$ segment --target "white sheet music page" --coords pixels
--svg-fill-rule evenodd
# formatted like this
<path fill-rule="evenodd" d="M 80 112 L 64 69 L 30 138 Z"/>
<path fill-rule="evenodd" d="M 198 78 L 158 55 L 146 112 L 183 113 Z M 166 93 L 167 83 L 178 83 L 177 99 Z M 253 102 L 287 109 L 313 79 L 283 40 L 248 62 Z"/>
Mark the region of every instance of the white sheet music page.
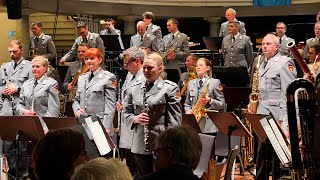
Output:
<path fill-rule="evenodd" d="M 98 121 L 92 122 L 92 120 L 90 124 L 90 122 L 87 122 L 88 127 L 91 133 L 95 143 L 99 151 L 100 155 L 104 155 L 108 154 L 111 150 L 111 149 L 108 142 L 106 137 L 101 126 L 100 125 Z"/>
<path fill-rule="evenodd" d="M 290 162 L 292 160 L 291 155 L 291 153 L 281 133 L 279 129 L 278 130 L 278 126 L 274 123 L 276 123 L 274 119 L 270 119 L 269 122 L 269 123 L 275 134 L 275 135 L 279 142 L 281 147 L 284 151 Z"/>
<path fill-rule="evenodd" d="M 281 147 L 279 142 L 276 137 L 276 136 L 273 131 L 270 125 L 268 120 L 265 118 L 264 118 L 260 120 L 262 126 L 274 149 L 282 164 L 283 165 L 285 166 L 290 162 L 287 156 L 286 156 L 284 151 Z"/>

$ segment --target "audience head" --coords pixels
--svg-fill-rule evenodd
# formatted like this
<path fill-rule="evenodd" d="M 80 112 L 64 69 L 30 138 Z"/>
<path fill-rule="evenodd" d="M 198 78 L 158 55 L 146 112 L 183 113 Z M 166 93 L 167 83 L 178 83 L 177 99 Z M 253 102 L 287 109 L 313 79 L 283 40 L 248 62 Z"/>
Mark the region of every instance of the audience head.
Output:
<path fill-rule="evenodd" d="M 155 170 L 159 170 L 165 168 L 170 167 L 170 165 L 177 164 L 184 165 L 190 168 L 195 169 L 199 162 L 201 154 L 202 148 L 202 144 L 198 135 L 190 126 L 181 125 L 176 127 L 170 128 L 163 132 L 157 137 L 156 142 L 156 148 L 152 151 L 154 159 L 155 159 L 154 163 Z"/>
<path fill-rule="evenodd" d="M 144 54 L 142 50 L 138 47 L 136 46 L 134 46 L 130 48 L 123 52 L 123 58 L 124 66 L 132 75 L 136 75 L 136 74 L 142 67 L 144 59 Z"/>
<path fill-rule="evenodd" d="M 11 40 L 8 45 L 8 49 L 11 59 L 17 62 L 18 61 L 22 59 L 23 49 L 21 42 L 18 40 Z"/>
<path fill-rule="evenodd" d="M 75 171 L 74 175 L 72 176 L 71 180 L 131 180 L 133 179 L 127 166 L 122 162 L 116 159 L 108 159 L 102 158 L 101 157 L 89 161 L 82 165 L 78 166 Z"/>
<path fill-rule="evenodd" d="M 75 167 L 87 161 L 88 158 L 86 154 L 85 143 L 83 135 L 79 132 L 74 130 L 68 129 L 60 129 L 56 130 L 50 131 L 39 140 L 35 147 L 33 151 L 33 161 L 34 171 L 39 180 L 63 180 L 70 179 L 74 171 Z"/>

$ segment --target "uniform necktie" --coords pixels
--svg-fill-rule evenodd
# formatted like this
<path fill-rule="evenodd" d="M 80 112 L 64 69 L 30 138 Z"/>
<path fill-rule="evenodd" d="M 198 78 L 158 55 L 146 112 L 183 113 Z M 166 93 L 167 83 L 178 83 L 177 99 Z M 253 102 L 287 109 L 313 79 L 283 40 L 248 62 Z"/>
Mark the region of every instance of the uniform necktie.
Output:
<path fill-rule="evenodd" d="M 89 82 L 94 78 L 94 74 L 92 72 L 90 75 Z"/>
<path fill-rule="evenodd" d="M 83 38 L 83 42 L 86 43 L 87 43 L 87 38 L 85 38 L 87 37 Z"/>
<path fill-rule="evenodd" d="M 108 34 L 111 34 L 111 32 L 112 31 L 108 30 Z"/>
<path fill-rule="evenodd" d="M 143 40 L 143 36 L 141 36 L 141 43 Z"/>
<path fill-rule="evenodd" d="M 176 36 L 172 35 L 172 39 L 176 38 L 174 37 Z"/>
<path fill-rule="evenodd" d="M 37 80 L 35 80 L 34 85 L 34 87 L 36 87 L 38 83 Z"/>
<path fill-rule="evenodd" d="M 232 40 L 233 44 L 235 41 L 235 37 L 233 35 L 233 42 Z"/>
<path fill-rule="evenodd" d="M 199 87 L 202 88 L 203 86 L 203 82 L 200 78 L 199 83 Z"/>
<path fill-rule="evenodd" d="M 133 75 L 131 81 L 136 77 L 134 76 Z"/>
<path fill-rule="evenodd" d="M 147 90 L 146 88 L 147 92 L 153 87 L 154 83 L 152 82 L 151 82 L 147 84 Z"/>
<path fill-rule="evenodd" d="M 282 38 L 279 38 L 279 44 L 281 44 L 282 40 Z"/>
<path fill-rule="evenodd" d="M 16 69 L 17 65 L 17 63 L 14 63 L 14 69 Z"/>
<path fill-rule="evenodd" d="M 147 26 L 146 28 L 146 32 L 148 30 L 149 26 Z"/>

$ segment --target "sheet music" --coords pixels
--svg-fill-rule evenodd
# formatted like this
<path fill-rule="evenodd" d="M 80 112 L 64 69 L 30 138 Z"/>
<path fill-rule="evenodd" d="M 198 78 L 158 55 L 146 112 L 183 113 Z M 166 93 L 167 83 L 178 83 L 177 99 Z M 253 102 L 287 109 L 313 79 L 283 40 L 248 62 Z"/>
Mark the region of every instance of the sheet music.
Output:
<path fill-rule="evenodd" d="M 271 127 L 267 118 L 264 118 L 260 120 L 262 126 L 273 147 L 282 164 L 285 166 L 290 162 L 284 151 L 281 147 L 279 142 L 276 137 L 276 136 Z"/>
<path fill-rule="evenodd" d="M 90 131 L 94 141 L 99 151 L 100 155 L 104 155 L 108 154 L 111 150 L 111 149 L 108 142 L 106 137 L 101 126 L 100 125 L 98 121 L 93 122 L 92 123 L 91 118 L 86 118 L 87 125 Z M 90 122 L 91 120 L 91 124 Z"/>
<path fill-rule="evenodd" d="M 275 133 L 276 137 L 278 140 L 280 144 L 280 145 L 284 151 L 290 162 L 291 161 L 292 161 L 291 153 L 281 133 L 279 129 L 278 130 L 278 126 L 274 123 L 276 123 L 274 119 L 270 119 L 269 122 L 274 133 Z"/>

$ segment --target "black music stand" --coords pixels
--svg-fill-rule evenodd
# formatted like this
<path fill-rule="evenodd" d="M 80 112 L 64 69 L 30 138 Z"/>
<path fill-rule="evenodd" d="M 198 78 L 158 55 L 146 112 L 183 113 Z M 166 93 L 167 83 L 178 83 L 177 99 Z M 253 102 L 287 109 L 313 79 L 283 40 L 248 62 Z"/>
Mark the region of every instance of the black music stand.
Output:
<path fill-rule="evenodd" d="M 47 126 L 49 130 L 53 130 L 58 129 L 65 128 L 77 125 L 79 124 L 77 119 L 74 117 L 59 118 L 55 117 L 42 117 Z"/>
<path fill-rule="evenodd" d="M 219 51 L 217 50 L 221 49 L 223 37 L 203 37 L 203 40 L 205 44 L 207 49 L 213 51 L 213 52 L 215 51 Z"/>
<path fill-rule="evenodd" d="M 122 41 L 121 36 L 117 35 L 100 35 L 100 36 L 104 43 L 105 49 L 105 51 L 118 52 L 122 51 L 124 48 Z"/>
<path fill-rule="evenodd" d="M 233 67 L 217 66 L 213 66 L 212 69 L 213 73 L 213 77 L 218 79 L 220 80 L 222 84 L 226 85 L 228 87 L 248 87 L 249 85 L 249 76 L 248 72 L 247 67 Z"/>
<path fill-rule="evenodd" d="M 195 131 L 197 134 L 201 133 L 201 130 L 198 123 L 197 122 L 194 115 L 192 114 L 182 114 L 182 125 L 188 125 L 192 127 Z"/>
<path fill-rule="evenodd" d="M 16 141 L 16 151 L 15 156 L 17 157 L 16 166 L 16 179 L 19 179 L 19 162 L 22 155 L 20 155 L 19 141 L 38 141 L 44 134 L 44 132 L 40 122 L 39 117 L 35 116 L 0 116 L 0 136 L 3 140 L 12 141 Z"/>

